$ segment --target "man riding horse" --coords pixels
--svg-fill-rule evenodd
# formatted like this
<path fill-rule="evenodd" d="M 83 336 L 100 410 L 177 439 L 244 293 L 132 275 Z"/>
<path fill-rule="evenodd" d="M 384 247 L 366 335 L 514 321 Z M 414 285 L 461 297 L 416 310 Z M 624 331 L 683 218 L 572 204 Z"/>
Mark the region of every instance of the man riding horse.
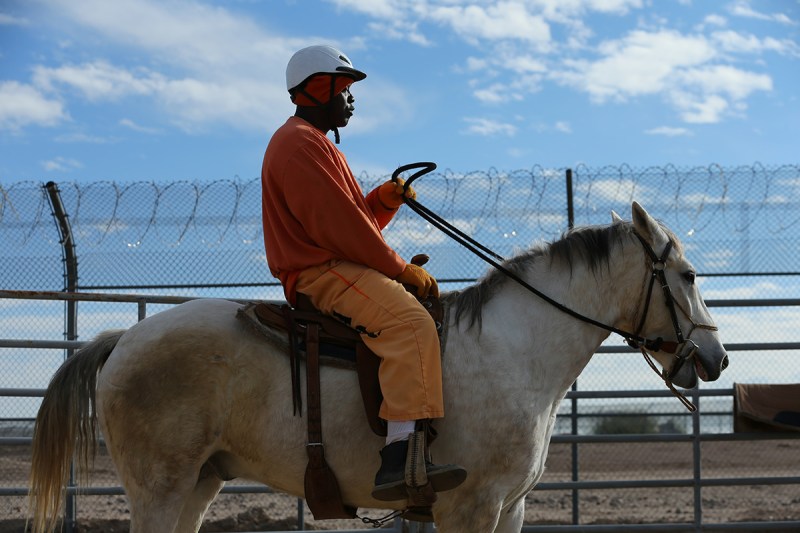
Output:
<path fill-rule="evenodd" d="M 402 181 L 384 183 L 364 196 L 342 152 L 326 136 L 331 130 L 339 143 L 339 128 L 347 126 L 354 109 L 350 86 L 367 75 L 354 68 L 347 55 L 329 46 L 311 46 L 294 53 L 286 69 L 287 88 L 297 111 L 273 134 L 265 153 L 262 169 L 262 199 L 265 248 L 270 271 L 282 283 L 287 301 L 295 305 L 298 293 L 306 296 L 319 311 L 337 318 L 359 332 L 367 346 L 382 359 L 378 376 L 383 397 L 379 415 L 388 422 L 386 444 L 380 452 L 382 461 L 371 496 L 387 502 L 407 498 L 405 474 L 410 436 L 421 422 L 444 416 L 440 348 L 436 327 L 427 310 L 402 285 L 415 286 L 418 297 L 439 296 L 436 280 L 420 266 L 406 263 L 385 241 L 381 232 L 397 212 L 406 197 L 415 197 L 413 189 L 404 190 Z M 435 492 L 454 488 L 464 481 L 467 472 L 457 465 L 436 465 L 426 460 L 425 469 L 430 484 Z"/>

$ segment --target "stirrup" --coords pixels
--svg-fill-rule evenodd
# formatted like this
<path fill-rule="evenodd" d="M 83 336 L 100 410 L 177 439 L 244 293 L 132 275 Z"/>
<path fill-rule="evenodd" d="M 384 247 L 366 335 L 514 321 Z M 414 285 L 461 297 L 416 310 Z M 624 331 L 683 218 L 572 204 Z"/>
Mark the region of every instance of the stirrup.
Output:
<path fill-rule="evenodd" d="M 436 492 L 443 492 L 457 487 L 466 479 L 467 471 L 457 465 L 434 465 L 430 459 L 427 444 L 427 427 L 423 426 L 412 434 L 408 440 L 395 442 L 381 449 L 382 465 L 375 478 L 375 487 L 372 492 L 373 498 L 383 501 L 394 501 L 407 499 L 411 507 L 430 507 L 437 499 Z"/>
<path fill-rule="evenodd" d="M 401 515 L 403 519 L 411 521 L 426 523 L 431 523 L 435 521 L 432 513 L 432 508 L 429 506 L 422 507 L 416 506 L 409 506 Z"/>

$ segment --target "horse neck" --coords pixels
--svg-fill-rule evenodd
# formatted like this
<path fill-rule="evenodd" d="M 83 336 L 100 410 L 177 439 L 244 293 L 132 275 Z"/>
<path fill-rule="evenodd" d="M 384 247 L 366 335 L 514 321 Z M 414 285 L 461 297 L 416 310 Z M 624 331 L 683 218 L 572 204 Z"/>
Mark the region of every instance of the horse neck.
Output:
<path fill-rule="evenodd" d="M 460 324 L 461 333 L 472 337 L 477 344 L 513 343 L 516 350 L 524 354 L 526 350 L 544 351 L 551 350 L 576 359 L 566 362 L 572 374 L 577 375 L 597 348 L 609 335 L 609 331 L 587 323 L 558 309 L 511 279 L 505 279 L 495 290 L 495 294 L 482 305 L 476 327 L 466 328 Z M 629 330 L 639 304 L 644 276 L 642 254 L 626 245 L 616 244 L 607 261 L 592 269 L 587 262 L 577 259 L 570 265 L 562 261 L 552 261 L 547 253 L 538 256 L 527 264 L 521 277 L 529 284 L 557 302 L 577 313 L 606 325 Z"/>
<path fill-rule="evenodd" d="M 550 268 L 542 268 L 536 274 L 531 284 L 549 295 L 548 291 L 553 290 L 551 298 L 579 314 L 608 326 L 630 331 L 640 304 L 646 273 L 646 267 L 643 254 L 638 248 L 627 243 L 616 245 L 616 250 L 609 254 L 608 261 L 600 264 L 593 269 L 584 261 L 575 262 L 571 267 L 567 265 L 554 265 Z M 573 322 L 579 319 L 560 313 Z"/>

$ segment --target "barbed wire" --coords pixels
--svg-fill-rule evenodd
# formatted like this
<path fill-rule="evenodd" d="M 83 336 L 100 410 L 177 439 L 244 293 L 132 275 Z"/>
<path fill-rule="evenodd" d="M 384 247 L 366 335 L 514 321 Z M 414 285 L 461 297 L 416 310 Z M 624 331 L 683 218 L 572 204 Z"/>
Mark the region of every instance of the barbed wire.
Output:
<path fill-rule="evenodd" d="M 208 182 L 102 181 L 90 183 L 62 182 L 58 184 L 82 264 L 82 279 L 98 285 L 125 285 L 114 277 L 125 277 L 132 286 L 146 284 L 150 273 L 175 284 L 198 276 L 196 265 L 204 266 L 209 283 L 220 283 L 230 277 L 244 282 L 265 277 L 261 214 L 261 184 L 258 178 L 244 180 L 237 177 Z M 579 165 L 572 170 L 572 201 L 575 225 L 610 223 L 612 209 L 625 218 L 634 199 L 676 232 L 687 246 L 701 255 L 698 269 L 707 272 L 798 270 L 791 262 L 800 239 L 800 165 L 790 164 L 769 167 L 759 164 L 725 167 L 717 164 L 680 169 L 672 164 L 635 169 L 627 165 L 597 167 Z M 505 257 L 542 240 L 551 240 L 568 228 L 566 169 L 536 166 L 527 169 L 456 172 L 448 169 L 434 172 L 414 183 L 419 202 Z M 59 236 L 42 182 L 25 181 L 0 186 L 0 247 L 12 258 L 56 255 L 60 250 Z M 440 257 L 441 268 L 466 278 L 481 274 L 483 266 L 410 210 L 401 209 L 385 233 L 388 241 L 403 257 L 422 252 Z M 389 175 L 363 174 L 357 178 L 366 192 L 388 179 Z"/>
<path fill-rule="evenodd" d="M 776 235 L 800 224 L 800 165 L 783 165 L 770 168 L 758 164 L 726 168 L 716 164 L 681 170 L 672 165 L 636 170 L 627 165 L 592 168 L 579 164 L 573 171 L 575 217 L 579 224 L 597 223 L 597 216 L 607 217 L 611 209 L 620 210 L 636 199 L 662 220 L 698 234 L 723 217 L 722 226 L 736 233 L 746 232 L 769 210 L 767 228 Z M 111 246 L 140 247 L 149 237 L 164 247 L 183 244 L 191 233 L 208 246 L 224 243 L 234 228 L 235 239 L 247 244 L 260 243 L 260 229 L 253 231 L 260 214 L 260 181 L 256 178 L 244 181 L 237 177 L 209 182 L 178 181 L 163 183 L 148 181 L 126 183 L 102 181 L 85 184 L 66 182 L 58 184 L 77 239 L 83 246 L 100 246 L 114 236 L 119 237 Z M 554 221 L 563 230 L 567 191 L 563 185 L 565 170 L 536 167 L 505 172 L 494 169 L 459 173 L 449 170 L 435 172 L 416 183 L 421 202 L 448 219 L 476 228 L 488 224 L 498 225 L 503 215 L 513 211 L 522 223 L 533 221 L 541 233 L 552 234 Z M 29 180 L 0 187 L 0 234 L 8 243 L 24 247 L 42 226 L 49 226 L 43 185 Z M 363 174 L 358 179 L 367 191 L 389 177 Z M 409 216 L 399 216 L 395 224 L 410 224 Z M 737 220 L 726 220 L 731 209 L 736 208 Z"/>

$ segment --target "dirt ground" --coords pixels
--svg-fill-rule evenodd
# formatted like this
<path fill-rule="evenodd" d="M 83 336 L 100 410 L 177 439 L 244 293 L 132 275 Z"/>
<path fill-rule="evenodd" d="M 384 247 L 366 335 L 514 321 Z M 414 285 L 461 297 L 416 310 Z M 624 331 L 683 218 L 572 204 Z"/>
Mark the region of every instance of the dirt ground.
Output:
<path fill-rule="evenodd" d="M 580 479 L 585 481 L 691 479 L 693 470 L 691 443 L 610 444 L 583 444 L 578 447 Z M 692 487 L 597 489 L 580 491 L 578 511 L 580 524 L 688 523 L 694 519 L 694 492 Z M 701 490 L 703 522 L 707 524 L 749 521 L 771 522 L 800 519 L 800 484 L 773 484 L 765 485 L 708 486 Z M 701 468 L 704 479 L 735 479 L 739 478 L 797 476 L 800 463 L 800 439 L 742 442 L 706 442 L 701 445 Z M 293 530 L 297 528 L 297 499 L 281 494 L 223 494 L 212 504 L 201 531 L 212 532 Z M 78 531 L 85 533 L 114 533 L 127 531 L 129 513 L 124 496 L 80 496 L 78 500 Z M 534 489 L 526 499 L 526 524 L 568 524 L 572 522 L 572 495 L 571 491 Z M 8 488 L 25 487 L 29 469 L 30 453 L 26 446 L 0 446 L 0 486 Z M 571 446 L 564 443 L 551 446 L 543 483 L 565 482 L 571 479 Z M 27 507 L 24 497 L 0 497 L 0 533 L 22 533 Z M 108 457 L 100 455 L 90 478 L 93 486 L 114 486 L 119 485 Z M 358 520 L 314 521 L 307 508 L 304 515 L 306 529 L 370 529 Z M 366 510 L 366 514 L 374 518 L 384 514 L 379 510 Z"/>

